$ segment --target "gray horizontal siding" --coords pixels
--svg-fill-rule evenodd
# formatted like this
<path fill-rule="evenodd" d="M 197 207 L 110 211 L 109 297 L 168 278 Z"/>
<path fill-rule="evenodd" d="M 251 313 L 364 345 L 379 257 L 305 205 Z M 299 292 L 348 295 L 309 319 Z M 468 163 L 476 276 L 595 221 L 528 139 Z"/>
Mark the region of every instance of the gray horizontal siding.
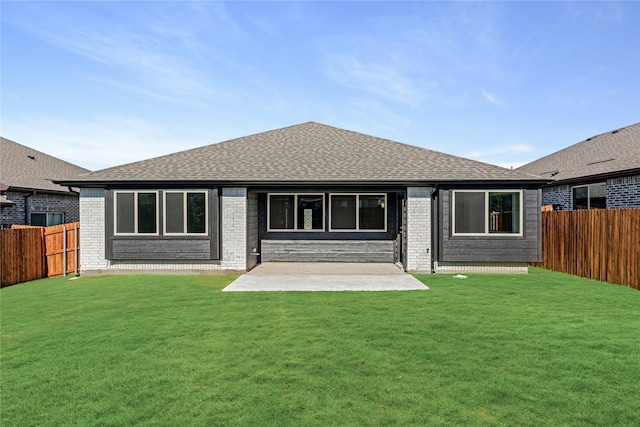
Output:
<path fill-rule="evenodd" d="M 342 240 L 262 240 L 261 245 L 262 262 L 390 262 L 394 262 L 394 240 L 370 240 L 352 241 Z"/>
<path fill-rule="evenodd" d="M 138 238 L 134 240 L 120 239 L 116 239 L 112 241 L 113 249 L 113 255 L 112 259 L 119 260 L 207 260 L 212 258 L 211 253 L 211 245 L 209 239 L 196 240 L 178 239 L 164 240 L 157 237 L 156 238 L 142 239 Z"/>
<path fill-rule="evenodd" d="M 540 190 L 534 189 L 523 190 L 524 206 L 525 210 L 523 220 L 523 236 L 502 236 L 498 235 L 480 236 L 451 236 L 451 229 L 452 222 L 451 215 L 451 190 L 441 190 L 439 207 L 440 211 L 440 222 L 442 229 L 439 238 L 439 247 L 438 260 L 445 262 L 533 262 L 541 260 L 540 231 Z"/>

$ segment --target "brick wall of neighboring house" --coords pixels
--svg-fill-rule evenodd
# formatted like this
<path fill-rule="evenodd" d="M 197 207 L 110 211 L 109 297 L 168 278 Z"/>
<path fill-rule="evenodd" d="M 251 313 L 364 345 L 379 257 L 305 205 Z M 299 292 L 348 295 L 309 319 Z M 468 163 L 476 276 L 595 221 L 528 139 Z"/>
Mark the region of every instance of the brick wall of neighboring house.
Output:
<path fill-rule="evenodd" d="M 634 175 L 636 176 L 631 176 L 609 179 L 606 186 L 607 202 L 607 208 L 640 208 L 640 175 Z"/>
<path fill-rule="evenodd" d="M 79 198 L 77 194 L 70 193 L 69 195 L 45 194 L 36 192 L 36 194 L 30 193 L 17 192 L 7 191 L 6 198 L 16 204 L 1 207 L 1 213 L 0 224 L 4 225 L 19 224 L 24 226 L 26 217 L 26 225 L 30 225 L 30 213 L 60 213 L 64 214 L 64 223 L 79 221 Z M 25 203 L 27 211 L 25 216 Z"/>
<path fill-rule="evenodd" d="M 557 185 L 554 186 L 543 188 L 542 193 L 542 206 L 552 205 L 556 208 L 563 210 L 571 210 L 572 206 L 571 187 L 568 185 Z"/>
<path fill-rule="evenodd" d="M 606 188 L 607 208 L 640 208 L 640 175 L 629 176 L 609 179 L 606 182 Z M 568 185 L 557 185 L 544 188 L 542 192 L 542 205 L 553 205 L 563 210 L 570 210 L 573 208 L 572 203 L 572 186 Z"/>
<path fill-rule="evenodd" d="M 407 241 L 407 265 L 406 267 L 408 271 L 418 271 L 431 272 L 431 195 L 432 187 L 408 187 L 406 203 L 407 213 L 406 235 Z"/>

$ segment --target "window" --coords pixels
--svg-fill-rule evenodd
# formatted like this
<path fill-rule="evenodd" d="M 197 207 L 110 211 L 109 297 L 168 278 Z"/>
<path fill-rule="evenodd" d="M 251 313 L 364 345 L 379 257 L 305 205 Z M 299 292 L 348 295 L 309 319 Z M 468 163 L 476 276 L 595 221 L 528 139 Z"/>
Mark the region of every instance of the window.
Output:
<path fill-rule="evenodd" d="M 330 227 L 331 231 L 386 231 L 386 194 L 330 194 Z"/>
<path fill-rule="evenodd" d="M 584 186 L 574 187 L 572 193 L 573 205 L 573 209 L 606 209 L 606 183 L 599 183 Z"/>
<path fill-rule="evenodd" d="M 184 191 L 168 191 L 164 193 L 164 233 L 168 235 L 173 234 L 207 234 L 207 193 L 200 191 L 196 192 Z"/>
<path fill-rule="evenodd" d="M 30 225 L 35 226 L 50 226 L 62 224 L 64 223 L 64 213 L 31 213 Z"/>
<path fill-rule="evenodd" d="M 268 231 L 275 231 L 286 230 L 291 231 L 324 231 L 324 194 L 268 194 Z"/>
<path fill-rule="evenodd" d="M 453 235 L 471 235 L 504 234 L 522 235 L 521 225 L 522 221 L 522 191 L 491 191 L 464 190 L 460 191 L 453 191 Z"/>
<path fill-rule="evenodd" d="M 158 196 L 157 192 L 132 191 L 132 192 L 119 191 L 115 193 L 115 234 L 158 234 Z"/>

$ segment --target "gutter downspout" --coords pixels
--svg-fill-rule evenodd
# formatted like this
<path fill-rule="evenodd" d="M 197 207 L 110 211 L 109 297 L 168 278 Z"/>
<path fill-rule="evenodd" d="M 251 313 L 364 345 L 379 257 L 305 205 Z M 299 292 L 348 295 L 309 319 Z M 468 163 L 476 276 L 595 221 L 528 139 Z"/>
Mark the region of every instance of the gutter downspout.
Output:
<path fill-rule="evenodd" d="M 433 191 L 431 193 L 431 208 L 432 220 L 431 243 L 431 273 L 434 274 L 436 273 L 435 264 L 435 249 L 436 233 L 439 233 L 439 214 L 436 209 L 437 205 L 437 197 L 439 190 L 438 184 L 435 184 Z M 434 215 L 435 212 L 438 215 Z"/>
<path fill-rule="evenodd" d="M 25 203 L 24 210 L 24 225 L 30 225 L 29 217 L 29 213 L 28 198 L 32 196 L 36 195 L 36 190 L 34 190 L 33 193 L 25 195 L 24 200 L 24 205 Z"/>

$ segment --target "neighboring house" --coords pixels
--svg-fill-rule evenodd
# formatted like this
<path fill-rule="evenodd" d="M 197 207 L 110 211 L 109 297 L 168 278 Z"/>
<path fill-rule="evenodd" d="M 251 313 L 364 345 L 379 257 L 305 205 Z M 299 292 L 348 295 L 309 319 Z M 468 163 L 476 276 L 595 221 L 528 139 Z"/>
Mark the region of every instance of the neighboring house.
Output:
<path fill-rule="evenodd" d="M 557 210 L 564 210 L 598 208 L 640 208 L 640 123 L 632 125 L 595 136 L 518 168 L 521 171 L 546 177 L 553 181 L 544 187 L 542 193 L 542 206 L 551 205 Z"/>
<path fill-rule="evenodd" d="M 5 227 L 13 224 L 45 226 L 55 225 L 68 222 L 74 222 L 79 220 L 79 196 L 78 191 L 68 187 L 53 183 L 52 180 L 78 175 L 90 171 L 4 138 L 0 138 L 0 226 Z"/>
<path fill-rule="evenodd" d="M 540 187 L 547 180 L 524 173 L 321 124 L 310 122 L 108 169 L 61 181 L 62 185 L 80 186 L 81 238 L 81 266 L 83 273 L 135 270 L 249 270 L 262 261 L 301 261 L 384 262 L 401 264 L 408 271 L 440 272 L 476 269 L 483 270 L 526 271 L 528 262 L 540 260 Z"/>

